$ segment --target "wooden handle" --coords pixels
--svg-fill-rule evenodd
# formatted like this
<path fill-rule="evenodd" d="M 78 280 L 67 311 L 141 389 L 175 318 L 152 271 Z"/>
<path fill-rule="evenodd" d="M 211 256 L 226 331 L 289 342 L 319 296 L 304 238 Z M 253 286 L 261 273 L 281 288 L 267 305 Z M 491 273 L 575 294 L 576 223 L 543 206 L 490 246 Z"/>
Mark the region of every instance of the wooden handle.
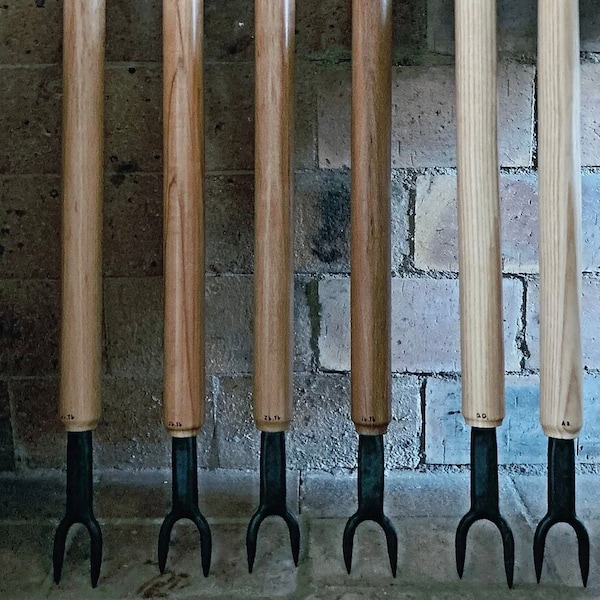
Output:
<path fill-rule="evenodd" d="M 63 60 L 63 177 L 62 230 L 62 297 L 60 417 L 68 432 L 94 430 L 100 418 L 101 326 L 102 266 L 101 262 L 103 166 L 103 93 L 105 14 L 105 0 L 65 0 L 63 6 L 64 41 Z"/>
<path fill-rule="evenodd" d="M 164 149 L 164 244 L 165 259 L 164 390 L 164 421 L 169 434 L 175 437 L 188 437 L 196 435 L 204 422 L 205 367 L 204 352 L 204 188 L 203 105 L 203 0 L 163 0 L 163 87 Z"/>
<path fill-rule="evenodd" d="M 391 162 L 391 39 L 392 23 L 391 0 L 353 0 L 352 73 L 351 212 L 351 415 L 358 434 L 384 434 L 391 419 L 391 215 L 390 192 Z"/>
<path fill-rule="evenodd" d="M 498 155 L 497 147 L 496 24 L 496 0 L 455 0 L 456 61 L 457 152 L 461 350 L 462 392 L 462 412 L 468 425 L 478 427 L 498 427 L 504 418 L 504 379 L 502 285 L 500 239 Z"/>
<path fill-rule="evenodd" d="M 293 333 L 293 240 L 292 217 L 293 173 L 293 109 L 294 97 L 293 82 L 295 5 L 294 0 L 261 0 L 255 3 L 256 90 L 255 103 L 255 233 L 254 364 L 254 417 L 257 428 L 262 431 L 273 432 L 283 431 L 289 427 L 292 411 Z"/>
<path fill-rule="evenodd" d="M 581 197 L 579 131 L 579 31 L 578 0 L 539 0 L 538 7 L 538 147 L 540 226 L 540 419 L 545 435 L 561 439 L 576 438 L 582 425 L 582 359 L 580 321 L 581 272 L 580 246 L 581 242 Z"/>

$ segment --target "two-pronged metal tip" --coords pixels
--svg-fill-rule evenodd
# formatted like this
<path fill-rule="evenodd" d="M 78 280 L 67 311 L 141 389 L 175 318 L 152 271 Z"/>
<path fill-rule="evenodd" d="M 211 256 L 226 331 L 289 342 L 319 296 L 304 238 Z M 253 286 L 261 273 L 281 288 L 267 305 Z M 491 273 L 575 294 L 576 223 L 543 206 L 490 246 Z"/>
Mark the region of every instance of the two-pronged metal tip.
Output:
<path fill-rule="evenodd" d="M 456 561 L 459 578 L 463 577 L 466 552 L 467 535 L 470 528 L 477 520 L 487 520 L 496 525 L 500 532 L 503 544 L 505 570 L 508 587 L 512 589 L 514 570 L 514 540 L 512 532 L 507 522 L 501 515 L 499 509 L 498 469 L 496 433 L 495 428 L 482 428 L 472 427 L 471 432 L 471 508 L 462 518 L 457 528 L 455 540 Z"/>
<path fill-rule="evenodd" d="M 359 524 L 365 521 L 372 521 L 380 525 L 385 534 L 390 565 L 393 577 L 396 577 L 397 567 L 398 542 L 396 532 L 390 520 L 383 512 L 384 486 L 384 468 L 383 435 L 359 435 L 358 466 L 358 509 L 350 518 L 346 524 L 343 536 L 343 553 L 345 565 L 349 575 L 351 571 L 354 535 Z"/>
<path fill-rule="evenodd" d="M 298 566 L 300 543 L 300 534 L 298 522 L 286 505 L 286 479 L 285 436 L 284 432 L 261 432 L 260 475 L 260 494 L 259 507 L 252 517 L 247 530 L 246 542 L 249 573 L 252 573 L 256 554 L 258 531 L 263 520 L 270 516 L 279 516 L 284 520 L 288 527 L 294 564 Z"/>
<path fill-rule="evenodd" d="M 540 582 L 542 570 L 546 537 L 552 526 L 558 523 L 565 523 L 574 528 L 578 542 L 578 556 L 581 575 L 584 587 L 587 585 L 589 570 L 590 542 L 586 528 L 578 518 L 575 511 L 575 451 L 573 439 L 560 439 L 549 437 L 548 442 L 548 511 L 536 528 L 533 547 L 534 555 L 534 563 L 537 582 Z"/>
<path fill-rule="evenodd" d="M 99 579 L 102 556 L 102 535 L 100 527 L 93 514 L 92 431 L 68 432 L 67 443 L 67 477 L 66 510 L 64 518 L 60 521 L 54 537 L 53 558 L 54 581 L 58 584 L 61 578 L 67 535 L 71 526 L 78 523 L 83 525 L 88 531 L 90 536 L 90 566 L 92 587 L 96 587 Z"/>
<path fill-rule="evenodd" d="M 196 436 L 182 438 L 172 437 L 172 509 L 166 516 L 160 528 L 158 543 L 158 561 L 160 572 L 165 572 L 171 533 L 176 521 L 183 519 L 189 519 L 195 524 L 200 534 L 201 550 L 201 563 L 204 576 L 208 576 L 211 561 L 212 545 L 211 532 L 207 521 L 198 508 L 197 460 L 196 443 Z"/>

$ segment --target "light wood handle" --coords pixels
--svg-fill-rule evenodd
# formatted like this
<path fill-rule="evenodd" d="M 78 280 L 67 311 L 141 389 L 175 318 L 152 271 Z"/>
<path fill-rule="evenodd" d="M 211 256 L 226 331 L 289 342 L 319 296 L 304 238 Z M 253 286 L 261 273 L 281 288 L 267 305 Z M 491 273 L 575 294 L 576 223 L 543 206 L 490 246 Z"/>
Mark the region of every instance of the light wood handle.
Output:
<path fill-rule="evenodd" d="M 292 414 L 293 330 L 293 237 L 292 214 L 293 178 L 293 117 L 294 91 L 293 86 L 295 5 L 294 0 L 258 0 L 255 5 L 256 90 L 255 95 L 255 247 L 254 348 L 254 392 L 253 396 L 254 418 L 257 428 L 262 431 L 273 432 L 283 431 L 288 428 Z"/>
<path fill-rule="evenodd" d="M 204 193 L 203 90 L 203 0 L 163 0 L 163 87 L 164 149 L 164 246 L 165 312 L 164 335 L 164 421 L 166 427 L 172 437 L 187 437 L 196 435 L 204 422 L 205 367 L 204 352 Z"/>
<path fill-rule="evenodd" d="M 392 23 L 391 0 L 352 0 L 352 110 L 351 177 L 351 416 L 358 434 L 377 435 L 386 432 L 391 416 L 391 212 L 390 188 L 391 168 L 391 41 Z"/>
<path fill-rule="evenodd" d="M 504 365 L 501 256 L 500 242 L 499 189 L 497 138 L 497 101 L 496 0 L 455 0 L 456 61 L 457 159 L 458 195 L 460 316 L 461 346 L 462 412 L 467 424 L 476 427 L 498 427 L 504 418 Z"/>
<path fill-rule="evenodd" d="M 554 438 L 569 439 L 576 438 L 582 425 L 582 360 L 580 318 L 581 274 L 581 197 L 579 129 L 579 31 L 578 0 L 540 0 L 538 5 L 538 147 L 540 230 L 540 419 L 544 433 Z"/>
<path fill-rule="evenodd" d="M 101 361 L 101 318 L 102 274 L 101 251 L 102 230 L 103 150 L 103 93 L 105 14 L 105 0 L 64 0 L 63 9 L 63 164 L 62 241 L 62 292 L 60 418 L 67 431 L 87 431 L 95 428 L 101 416 L 100 387 Z"/>

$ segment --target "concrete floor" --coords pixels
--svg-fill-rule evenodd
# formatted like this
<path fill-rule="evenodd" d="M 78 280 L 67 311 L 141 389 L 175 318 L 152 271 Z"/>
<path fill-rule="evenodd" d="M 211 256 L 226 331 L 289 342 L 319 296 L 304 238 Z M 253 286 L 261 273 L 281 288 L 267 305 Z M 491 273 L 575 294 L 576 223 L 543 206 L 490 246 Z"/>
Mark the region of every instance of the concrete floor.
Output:
<path fill-rule="evenodd" d="M 268 519 L 261 527 L 254 573 L 248 575 L 245 550 L 245 536 L 248 520 L 257 505 L 258 485 L 256 473 L 215 471 L 199 474 L 200 508 L 210 522 L 213 539 L 212 567 L 208 578 L 203 578 L 199 563 L 199 537 L 193 527 L 183 523 L 174 530 L 166 575 L 159 575 L 156 558 L 158 528 L 170 504 L 170 474 L 159 472 L 108 472 L 97 475 L 95 511 L 104 535 L 104 554 L 99 586 L 93 591 L 89 582 L 88 533 L 76 527 L 69 539 L 62 580 L 58 586 L 52 582 L 51 559 L 53 532 L 64 509 L 64 477 L 46 473 L 32 478 L 0 477 L 0 599 L 51 599 L 186 598 L 352 600 L 372 598 L 466 600 L 478 598 L 545 599 L 600 598 L 600 476 L 578 474 L 578 513 L 588 528 L 592 543 L 589 588 L 581 587 L 574 532 L 563 524 L 555 527 L 549 535 L 541 585 L 535 583 L 531 546 L 534 527 L 545 511 L 545 477 L 501 473 L 501 509 L 514 531 L 516 550 L 515 585 L 512 591 L 505 586 L 500 535 L 486 521 L 471 529 L 463 581 L 456 576 L 453 547 L 456 524 L 469 505 L 468 471 L 451 472 L 389 474 L 386 479 L 386 513 L 393 520 L 399 536 L 398 577 L 391 577 L 383 533 L 369 522 L 357 529 L 352 575 L 345 574 L 340 542 L 346 520 L 356 508 L 356 481 L 352 476 L 315 474 L 288 478 L 290 507 L 299 515 L 302 535 L 300 565 L 294 569 L 286 530 L 281 519 Z"/>

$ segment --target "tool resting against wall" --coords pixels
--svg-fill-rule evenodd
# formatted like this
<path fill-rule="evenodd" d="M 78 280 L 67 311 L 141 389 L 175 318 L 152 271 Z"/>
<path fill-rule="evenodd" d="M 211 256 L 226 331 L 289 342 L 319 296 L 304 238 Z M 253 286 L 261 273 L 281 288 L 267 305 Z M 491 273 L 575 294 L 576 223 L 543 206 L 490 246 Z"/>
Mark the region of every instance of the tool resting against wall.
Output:
<path fill-rule="evenodd" d="M 391 168 L 391 56 L 392 8 L 390 0 L 354 0 L 352 6 L 352 116 L 351 149 L 351 414 L 359 439 L 358 462 L 358 510 L 347 522 L 343 536 L 343 555 L 348 574 L 351 570 L 354 533 L 361 522 L 371 520 L 379 524 L 384 530 L 392 573 L 396 576 L 397 560 L 397 538 L 395 530 L 383 511 L 384 485 L 384 461 L 383 436 L 391 420 L 391 207 L 390 190 Z"/>
<path fill-rule="evenodd" d="M 539 0 L 538 7 L 538 150 L 540 231 L 540 420 L 544 433 L 548 438 L 548 511 L 537 527 L 534 539 L 534 562 L 537 580 L 541 578 L 545 541 L 548 531 L 555 523 L 564 522 L 573 526 L 578 539 L 580 572 L 586 586 L 589 568 L 589 538 L 586 530 L 575 514 L 575 441 L 582 426 L 582 359 L 580 318 L 581 286 L 581 202 L 579 123 L 579 25 L 578 0 Z"/>
<path fill-rule="evenodd" d="M 282 517 L 288 526 L 294 564 L 298 563 L 300 537 L 298 523 L 286 505 L 286 485 L 285 432 L 289 427 L 292 416 L 293 332 L 293 238 L 292 215 L 293 181 L 293 123 L 294 89 L 293 85 L 295 6 L 294 0 L 256 0 L 255 5 L 255 205 L 254 371 L 253 412 L 256 427 L 261 431 L 260 470 L 260 503 L 248 526 L 246 543 L 249 572 L 253 570 L 260 524 L 267 517 L 273 515 Z"/>
<path fill-rule="evenodd" d="M 163 115 L 164 137 L 164 260 L 165 296 L 164 347 L 164 424 L 172 439 L 172 508 L 165 518 L 159 532 L 158 559 L 160 572 L 165 572 L 171 530 L 179 519 L 189 519 L 197 526 L 201 539 L 201 561 L 203 573 L 207 577 L 210 567 L 212 545 L 210 527 L 198 507 L 197 461 L 196 439 L 204 421 L 205 381 L 204 326 L 204 140 L 203 88 L 203 0 L 163 0 Z"/>
<path fill-rule="evenodd" d="M 486 519 L 494 523 L 500 531 L 504 547 L 504 564 L 508 586 L 512 588 L 514 567 L 514 540 L 511 530 L 499 510 L 496 428 L 501 425 L 504 417 L 504 367 L 499 200 L 499 173 L 497 144 L 496 25 L 496 0 L 455 0 L 457 147 L 458 207 L 462 404 L 463 417 L 471 429 L 471 508 L 457 526 L 455 545 L 458 575 L 463 576 L 468 530 L 477 520 Z"/>
<path fill-rule="evenodd" d="M 102 555 L 102 540 L 101 529 L 93 514 L 93 479 L 92 434 L 101 416 L 100 386 L 101 364 L 101 314 L 102 280 L 101 250 L 102 230 L 103 146 L 103 95 L 105 12 L 105 0 L 63 0 L 63 99 L 62 228 L 62 269 L 60 377 L 60 418 L 67 432 L 67 487 L 66 512 L 55 533 L 53 555 L 54 579 L 57 584 L 61 577 L 67 533 L 72 524 L 81 523 L 88 529 L 91 543 L 91 583 L 95 588 L 99 578 Z"/>

